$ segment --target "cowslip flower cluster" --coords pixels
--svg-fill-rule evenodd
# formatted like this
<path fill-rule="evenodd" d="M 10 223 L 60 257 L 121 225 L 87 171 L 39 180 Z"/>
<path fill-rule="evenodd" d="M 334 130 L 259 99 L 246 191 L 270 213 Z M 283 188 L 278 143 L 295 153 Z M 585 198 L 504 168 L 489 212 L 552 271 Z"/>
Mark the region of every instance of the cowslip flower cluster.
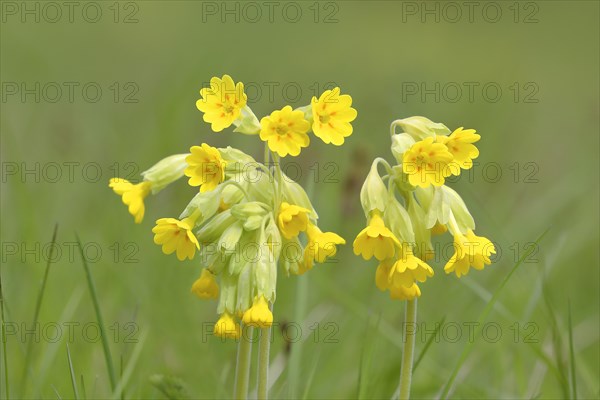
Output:
<path fill-rule="evenodd" d="M 142 182 L 135 184 L 120 178 L 112 178 L 109 185 L 120 197 L 137 223 L 141 223 L 144 216 L 144 200 L 150 193 L 154 194 L 181 178 L 186 177 L 189 185 L 199 190 L 177 218 L 159 218 L 153 229 L 154 241 L 165 254 L 175 254 L 179 260 L 193 260 L 197 254 L 203 269 L 190 290 L 200 299 L 218 299 L 217 311 L 220 316 L 214 327 L 214 334 L 227 338 L 238 338 L 241 332 L 240 321 L 249 326 L 270 327 L 273 322 L 271 307 L 275 301 L 278 266 L 286 274 L 302 274 L 336 254 L 337 246 L 346 243 L 343 238 L 332 232 L 323 232 L 318 226 L 318 216 L 304 189 L 282 172 L 279 163 L 261 163 L 242 151 L 231 147 L 217 148 L 203 144 L 191 147 L 189 153 L 167 157 L 142 174 Z M 295 156 L 310 143 L 309 130 L 325 142 L 340 146 L 352 132 L 351 122 L 357 115 L 349 95 L 341 95 L 339 88 L 325 91 L 319 98 L 313 98 L 310 105 L 296 109 L 286 106 L 259 120 L 248 106 L 243 83 L 235 83 L 230 76 L 211 78 L 209 88 L 201 89 L 197 107 L 216 133 L 234 125 L 234 132 L 259 136 L 273 153 L 274 161 L 285 155 Z"/>
<path fill-rule="evenodd" d="M 474 144 L 481 138 L 473 129 L 458 128 L 452 132 L 443 124 L 434 122 L 424 117 L 412 117 L 392 122 L 392 152 L 398 164 L 392 166 L 382 158 L 375 159 L 361 190 L 361 203 L 367 219 L 367 227 L 358 234 L 353 244 L 354 253 L 368 260 L 375 257 L 379 262 L 375 278 L 377 287 L 382 291 L 389 290 L 392 299 L 409 300 L 421 296 L 419 284 L 434 276 L 434 271 L 427 263 L 434 255 L 431 236 L 449 231 L 454 237 L 454 253 L 443 268 L 446 273 L 454 273 L 459 277 L 468 273 L 470 267 L 480 270 L 491 263 L 491 257 L 495 250 L 493 243 L 486 238 L 474 235 L 475 223 L 464 202 L 458 193 L 444 184 L 446 178 L 452 175 L 458 176 L 462 170 L 471 168 L 479 152 Z M 383 177 L 379 172 L 379 165 L 384 165 L 386 173 Z M 397 127 L 402 129 L 401 133 L 395 133 Z"/>

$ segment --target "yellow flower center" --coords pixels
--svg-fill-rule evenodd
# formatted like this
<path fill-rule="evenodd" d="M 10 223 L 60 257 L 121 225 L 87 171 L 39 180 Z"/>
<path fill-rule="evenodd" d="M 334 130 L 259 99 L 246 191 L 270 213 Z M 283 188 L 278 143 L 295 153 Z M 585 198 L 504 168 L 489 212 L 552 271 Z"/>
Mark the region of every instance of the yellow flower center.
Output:
<path fill-rule="evenodd" d="M 323 115 L 319 115 L 319 120 L 322 124 L 326 124 L 328 123 L 330 119 L 330 115 L 328 114 L 321 114 Z"/>
<path fill-rule="evenodd" d="M 287 135 L 289 130 L 288 126 L 281 124 L 277 126 L 276 130 L 277 134 L 278 134 L 281 136 Z"/>

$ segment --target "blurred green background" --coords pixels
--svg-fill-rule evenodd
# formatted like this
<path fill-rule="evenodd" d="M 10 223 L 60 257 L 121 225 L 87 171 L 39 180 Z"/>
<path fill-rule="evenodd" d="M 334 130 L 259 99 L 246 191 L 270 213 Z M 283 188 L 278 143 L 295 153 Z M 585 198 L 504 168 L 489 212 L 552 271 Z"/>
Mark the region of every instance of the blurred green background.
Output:
<path fill-rule="evenodd" d="M 434 326 L 445 316 L 445 325 L 414 373 L 412 393 L 415 398 L 436 397 L 469 340 L 469 324 L 477 320 L 491 296 L 533 240 L 550 230 L 508 282 L 487 320 L 457 378 L 452 398 L 561 398 L 569 395 L 571 365 L 568 347 L 568 312 L 570 303 L 578 397 L 599 397 L 598 153 L 599 149 L 599 3 L 594 1 L 476 2 L 471 14 L 463 3 L 370 1 L 266 3 L 167 1 L 43 3 L 3 1 L 1 30 L 2 284 L 7 332 L 0 397 L 9 383 L 10 397 L 73 398 L 66 347 L 68 343 L 81 398 L 107 398 L 111 393 L 101 342 L 96 339 L 94 311 L 83 268 L 74 244 L 77 231 L 89 258 L 117 372 L 124 377 L 126 398 L 163 397 L 149 379 L 156 374 L 178 377 L 193 398 L 231 397 L 236 345 L 205 334 L 216 319 L 216 304 L 198 301 L 188 290 L 202 267 L 193 261 L 179 262 L 151 242 L 154 219 L 178 215 L 195 191 L 182 180 L 147 201 L 146 218 L 138 226 L 106 184 L 113 175 L 132 178 L 166 155 L 184 152 L 192 145 L 235 146 L 260 159 L 263 145 L 257 138 L 226 132 L 214 134 L 195 107 L 198 91 L 213 76 L 227 73 L 246 84 L 251 106 L 259 118 L 287 104 L 302 106 L 333 82 L 353 97 L 358 114 L 353 134 L 342 147 L 326 146 L 317 139 L 293 161 L 299 183 L 311 185 L 322 228 L 340 233 L 348 242 L 334 262 L 318 266 L 301 278 L 280 275 L 275 320 L 302 330 L 302 340 L 285 343 L 281 327 L 274 328 L 270 393 L 273 398 L 391 398 L 399 380 L 403 305 L 374 288 L 375 263 L 352 256 L 351 241 L 365 223 L 357 196 L 372 159 L 380 155 L 391 161 L 389 127 L 391 120 L 419 114 L 449 126 L 475 128 L 481 134 L 479 166 L 451 185 L 463 196 L 477 223 L 477 232 L 494 240 L 503 251 L 493 265 L 460 279 L 443 273 L 443 259 L 433 263 L 437 275 L 422 285 L 416 353 L 421 353 Z M 44 274 L 53 225 L 58 224 L 58 253 L 49 273 L 36 335 L 28 334 Z M 30 373 L 22 380 L 27 342 L 31 342 Z M 437 240 L 441 248 L 452 240 L 447 234 Z M 298 302 L 298 287 L 305 289 L 306 301 Z M 290 349 L 298 364 L 290 368 Z"/>

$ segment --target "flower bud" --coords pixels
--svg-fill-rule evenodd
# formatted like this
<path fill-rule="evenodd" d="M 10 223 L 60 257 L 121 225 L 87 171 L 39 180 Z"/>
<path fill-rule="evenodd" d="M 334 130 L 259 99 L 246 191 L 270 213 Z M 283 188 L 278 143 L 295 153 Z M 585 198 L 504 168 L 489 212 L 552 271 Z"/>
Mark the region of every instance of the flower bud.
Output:
<path fill-rule="evenodd" d="M 236 127 L 234 130 L 234 132 L 251 135 L 257 135 L 260 131 L 260 123 L 258 119 L 251 109 L 246 104 L 241 110 L 240 117 L 232 122 Z"/>
<path fill-rule="evenodd" d="M 362 187 L 360 195 L 361 204 L 364 211 L 367 216 L 369 215 L 371 211 L 376 209 L 382 212 L 385 210 L 386 201 L 388 197 L 387 189 L 383 181 L 378 172 L 377 168 L 378 162 L 374 161 Z"/>
<path fill-rule="evenodd" d="M 184 171 L 187 166 L 185 159 L 189 154 L 177 154 L 165 158 L 147 170 L 141 173 L 144 180 L 150 182 L 151 184 L 152 193 L 155 194 L 171 183 L 179 179 L 184 175 Z"/>
<path fill-rule="evenodd" d="M 392 196 L 389 196 L 384 215 L 384 219 L 387 225 L 394 234 L 403 242 L 414 243 L 415 237 L 410 217 L 405 208 L 399 203 L 397 199 Z"/>
<path fill-rule="evenodd" d="M 422 140 L 428 137 L 434 137 L 437 135 L 441 135 L 446 136 L 450 134 L 450 130 L 443 124 L 434 122 L 425 117 L 419 116 L 414 116 L 407 118 L 394 121 L 393 124 L 402 128 L 404 132 L 410 135 L 417 141 Z"/>
<path fill-rule="evenodd" d="M 400 134 L 396 134 L 392 135 L 391 142 L 392 140 L 391 150 L 398 164 L 402 163 L 403 157 L 404 152 L 410 148 L 416 143 L 412 136 L 406 133 L 402 133 Z"/>

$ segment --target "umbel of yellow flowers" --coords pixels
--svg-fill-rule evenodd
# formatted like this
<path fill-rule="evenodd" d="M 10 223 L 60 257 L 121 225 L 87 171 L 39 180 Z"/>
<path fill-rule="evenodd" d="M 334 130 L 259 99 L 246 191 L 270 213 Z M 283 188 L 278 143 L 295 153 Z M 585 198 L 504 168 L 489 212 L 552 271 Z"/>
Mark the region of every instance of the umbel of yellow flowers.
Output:
<path fill-rule="evenodd" d="M 204 143 L 190 148 L 190 152 L 167 157 L 142 174 L 142 182 L 135 184 L 120 178 L 111 179 L 109 185 L 122 199 L 136 223 L 141 223 L 145 213 L 144 199 L 185 176 L 190 186 L 199 190 L 178 218 L 160 218 L 152 230 L 155 243 L 161 246 L 165 254 L 175 254 L 179 260 L 194 259 L 198 253 L 202 271 L 190 290 L 200 299 L 218 299 L 217 313 L 221 315 L 214 327 L 214 334 L 227 338 L 239 338 L 241 330 L 239 320 L 248 326 L 269 327 L 273 322 L 271 306 L 275 301 L 278 267 L 286 274 L 302 274 L 336 254 L 337 245 L 345 244 L 345 239 L 332 232 L 322 232 L 317 224 L 318 216 L 303 188 L 282 172 L 279 163 L 267 166 L 240 150 L 229 147 L 219 149 Z M 351 123 L 358 113 L 351 106 L 352 100 L 349 95 L 341 95 L 339 88 L 325 91 L 319 98 L 313 98 L 310 105 L 296 109 L 286 106 L 259 120 L 248 106 L 243 84 L 226 75 L 212 78 L 209 87 L 202 89 L 196 105 L 216 133 L 234 125 L 234 132 L 259 136 L 277 156 L 297 156 L 310 142 L 310 131 L 325 142 L 340 146 L 352 132 Z"/>
<path fill-rule="evenodd" d="M 357 236 L 353 244 L 354 252 L 367 260 L 375 257 L 379 262 L 375 278 L 377 287 L 382 291 L 389 290 L 392 299 L 410 300 L 422 295 L 418 284 L 433 276 L 434 271 L 427 263 L 434 255 L 431 239 L 432 234 L 442 234 L 449 230 L 454 237 L 454 253 L 444 267 L 446 273 L 454 272 L 458 277 L 467 274 L 470 268 L 482 269 L 491 262 L 490 258 L 496 251 L 490 239 L 474 235 L 475 222 L 458 193 L 444 184 L 447 177 L 460 174 L 461 169 L 470 169 L 479 152 L 474 143 L 481 138 L 474 130 L 459 128 L 452 132 L 444 125 L 416 116 L 392 122 L 392 152 L 398 165 L 392 165 L 380 157 L 375 160 L 361 190 L 361 203 L 369 224 Z M 381 177 L 378 170 L 379 164 L 385 167 L 386 175 Z M 397 126 L 404 132 L 395 133 Z"/>

